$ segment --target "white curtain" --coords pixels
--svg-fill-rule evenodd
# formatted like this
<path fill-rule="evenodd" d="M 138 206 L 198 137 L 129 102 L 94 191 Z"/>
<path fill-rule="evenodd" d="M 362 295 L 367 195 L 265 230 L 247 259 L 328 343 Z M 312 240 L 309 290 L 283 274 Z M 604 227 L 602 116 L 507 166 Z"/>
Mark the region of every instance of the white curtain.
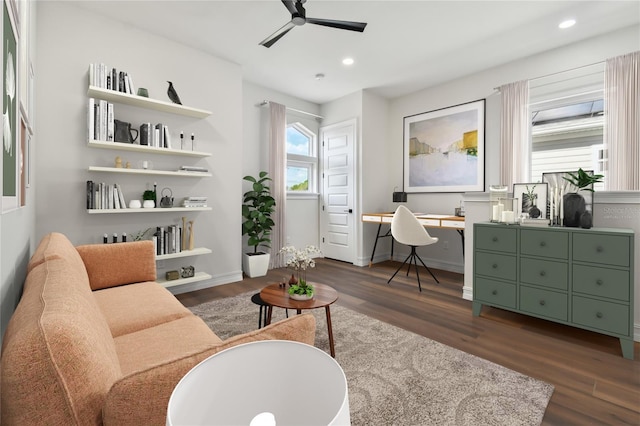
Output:
<path fill-rule="evenodd" d="M 513 183 L 528 182 L 529 178 L 530 136 L 530 125 L 531 119 L 529 111 L 529 81 L 525 80 L 504 85 L 499 88 L 501 95 L 501 122 L 500 145 L 500 184 L 512 187 Z"/>
<path fill-rule="evenodd" d="M 286 184 L 285 180 L 286 176 L 286 106 L 277 103 L 271 102 L 269 104 L 270 117 L 269 136 L 269 175 L 272 180 L 271 185 L 271 191 L 276 203 L 275 213 L 272 217 L 274 221 L 275 225 L 271 235 L 271 244 L 270 269 L 277 268 L 285 266 L 284 257 L 278 255 L 279 250 L 283 247 L 286 240 L 285 223 L 286 225 Z"/>
<path fill-rule="evenodd" d="M 640 190 L 640 65 L 640 52 L 634 52 L 629 54 L 608 59 L 605 66 L 605 97 L 604 102 L 605 120 L 604 141 L 608 154 L 608 162 L 606 184 L 607 190 Z"/>

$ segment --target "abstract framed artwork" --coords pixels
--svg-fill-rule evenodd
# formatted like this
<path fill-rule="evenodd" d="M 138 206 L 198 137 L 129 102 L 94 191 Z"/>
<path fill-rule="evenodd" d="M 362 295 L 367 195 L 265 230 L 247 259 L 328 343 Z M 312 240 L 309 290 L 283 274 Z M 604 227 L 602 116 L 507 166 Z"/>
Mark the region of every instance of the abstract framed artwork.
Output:
<path fill-rule="evenodd" d="M 526 213 L 532 218 L 544 219 L 548 218 L 547 207 L 548 187 L 548 183 L 536 182 L 538 183 L 517 183 L 513 185 L 513 197 L 518 199 L 518 201 L 520 208 L 519 214 Z"/>
<path fill-rule="evenodd" d="M 484 191 L 485 135 L 485 99 L 475 101 L 411 116 L 404 117 L 403 145 L 404 149 L 404 186 L 406 192 L 459 192 Z"/>
<path fill-rule="evenodd" d="M 18 58 L 17 53 L 18 45 L 17 35 L 13 12 L 9 10 L 11 4 L 6 1 L 2 1 L 3 7 L 3 91 L 3 122 L 2 126 L 3 136 L 2 183 L 2 213 L 16 209 L 18 205 L 19 172 L 18 167 L 19 152 L 18 141 L 18 123 L 17 62 Z"/>

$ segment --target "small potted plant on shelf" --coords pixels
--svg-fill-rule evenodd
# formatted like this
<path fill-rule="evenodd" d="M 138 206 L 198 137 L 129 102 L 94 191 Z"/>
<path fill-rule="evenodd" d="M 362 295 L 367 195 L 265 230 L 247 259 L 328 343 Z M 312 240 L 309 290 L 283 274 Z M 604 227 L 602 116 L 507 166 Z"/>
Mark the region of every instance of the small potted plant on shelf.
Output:
<path fill-rule="evenodd" d="M 153 190 L 145 190 L 143 194 L 143 208 L 155 208 L 156 204 L 156 192 Z"/>
<path fill-rule="evenodd" d="M 315 267 L 315 261 L 311 256 L 315 254 L 321 255 L 320 250 L 313 245 L 309 245 L 304 250 L 299 250 L 292 246 L 283 247 L 279 252 L 280 255 L 286 256 L 286 266 L 296 271 L 298 276 L 296 282 L 290 281 L 290 286 L 288 290 L 289 296 L 295 300 L 307 300 L 313 298 L 314 292 L 314 287 L 306 281 L 306 269 Z"/>
<path fill-rule="evenodd" d="M 259 245 L 270 249 L 270 236 L 274 223 L 271 217 L 275 210 L 276 203 L 270 192 L 270 188 L 268 184 L 271 180 L 268 176 L 267 172 L 261 171 L 258 178 L 251 176 L 245 176 L 243 179 L 252 183 L 252 189 L 244 193 L 242 209 L 243 222 L 242 225 L 242 235 L 248 235 L 248 245 L 253 247 L 253 252 L 245 253 L 243 259 L 243 269 L 247 276 L 252 277 L 264 276 L 267 272 L 269 264 L 270 256 L 269 252 L 258 251 Z"/>
<path fill-rule="evenodd" d="M 582 190 L 594 192 L 593 184 L 601 182 L 604 175 L 598 174 L 590 174 L 581 168 L 575 173 L 567 172 L 568 177 L 564 175 L 563 179 L 570 183 L 576 190 L 564 194 L 562 202 L 564 212 L 563 219 L 564 226 L 571 227 L 580 227 L 588 229 L 592 227 L 593 220 L 591 212 L 586 210 L 586 203 L 584 197 L 578 193 Z"/>

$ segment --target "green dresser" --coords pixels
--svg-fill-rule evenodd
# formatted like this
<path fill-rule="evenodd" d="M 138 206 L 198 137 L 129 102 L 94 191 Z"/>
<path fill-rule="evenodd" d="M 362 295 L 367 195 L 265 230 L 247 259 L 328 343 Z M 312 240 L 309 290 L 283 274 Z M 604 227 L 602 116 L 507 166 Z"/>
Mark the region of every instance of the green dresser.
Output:
<path fill-rule="evenodd" d="M 479 317 L 483 305 L 497 307 L 613 336 L 619 338 L 624 358 L 633 359 L 634 235 L 632 230 L 622 229 L 541 228 L 491 223 L 475 223 L 474 228 L 474 252 L 473 315 Z"/>

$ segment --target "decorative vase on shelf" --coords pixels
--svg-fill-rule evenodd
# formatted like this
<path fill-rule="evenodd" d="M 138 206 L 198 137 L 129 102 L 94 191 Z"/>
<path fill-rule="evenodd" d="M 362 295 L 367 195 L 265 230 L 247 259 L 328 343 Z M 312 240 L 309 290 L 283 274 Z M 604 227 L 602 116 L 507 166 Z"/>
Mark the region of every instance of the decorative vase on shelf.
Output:
<path fill-rule="evenodd" d="M 155 208 L 155 201 L 153 200 L 144 200 L 143 204 L 143 208 L 149 209 L 154 208 Z"/>

